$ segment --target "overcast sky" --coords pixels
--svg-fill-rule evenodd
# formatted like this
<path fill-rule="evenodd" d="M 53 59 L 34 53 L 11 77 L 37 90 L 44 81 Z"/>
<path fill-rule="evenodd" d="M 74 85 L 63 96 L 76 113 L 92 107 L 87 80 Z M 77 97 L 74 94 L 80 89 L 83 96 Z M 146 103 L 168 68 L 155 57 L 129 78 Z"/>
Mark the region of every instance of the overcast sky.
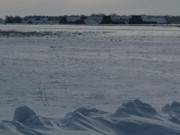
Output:
<path fill-rule="evenodd" d="M 73 14 L 84 14 L 101 13 L 112 14 L 110 13 L 125 14 L 157 14 L 180 15 L 180 0 L 0 0 L 0 17 L 2 17 L 8 15 L 19 15 L 23 16 L 28 15 L 54 15 Z"/>

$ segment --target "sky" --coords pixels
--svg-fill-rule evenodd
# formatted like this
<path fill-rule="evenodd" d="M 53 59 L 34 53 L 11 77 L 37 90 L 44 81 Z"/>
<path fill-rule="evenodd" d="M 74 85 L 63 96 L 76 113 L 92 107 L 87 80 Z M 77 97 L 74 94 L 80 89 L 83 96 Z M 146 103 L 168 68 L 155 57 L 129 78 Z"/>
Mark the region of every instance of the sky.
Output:
<path fill-rule="evenodd" d="M 18 15 L 22 16 L 31 15 L 58 15 L 71 14 L 75 15 L 79 14 L 83 14 L 87 15 L 95 13 L 101 13 L 110 14 L 114 13 L 124 15 L 134 14 L 165 15 L 180 15 L 180 0 L 0 0 L 0 17 L 3 17 L 7 15 Z"/>

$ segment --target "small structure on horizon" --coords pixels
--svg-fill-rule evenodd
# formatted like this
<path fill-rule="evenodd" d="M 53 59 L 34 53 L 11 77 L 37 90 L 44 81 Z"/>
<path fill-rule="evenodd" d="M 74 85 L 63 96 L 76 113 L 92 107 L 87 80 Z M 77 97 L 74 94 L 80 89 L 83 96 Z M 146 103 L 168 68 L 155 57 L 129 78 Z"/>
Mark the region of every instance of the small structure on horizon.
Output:
<path fill-rule="evenodd" d="M 114 14 L 110 16 L 111 18 L 112 23 L 115 24 L 128 24 L 129 22 L 130 16 L 127 16 L 123 15 L 125 16 L 121 16 Z"/>
<path fill-rule="evenodd" d="M 141 17 L 143 22 L 146 24 L 167 24 L 168 22 L 166 18 L 167 17 L 161 16 L 152 16 L 142 15 Z"/>
<path fill-rule="evenodd" d="M 93 15 L 89 16 L 84 20 L 85 24 L 92 25 L 94 25 L 101 24 L 101 23 L 103 19 L 103 15 Z"/>

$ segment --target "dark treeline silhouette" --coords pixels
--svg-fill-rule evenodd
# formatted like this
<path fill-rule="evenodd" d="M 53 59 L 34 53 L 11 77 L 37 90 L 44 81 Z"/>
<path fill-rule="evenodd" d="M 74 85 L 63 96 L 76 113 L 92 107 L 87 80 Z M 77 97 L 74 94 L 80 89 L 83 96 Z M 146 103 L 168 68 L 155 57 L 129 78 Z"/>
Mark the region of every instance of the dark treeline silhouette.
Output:
<path fill-rule="evenodd" d="M 108 15 L 100 14 L 98 15 L 92 15 L 88 16 L 82 15 L 76 15 L 52 16 L 27 16 L 23 17 L 17 16 L 6 16 L 4 20 L 2 19 L 0 19 L 1 20 L 0 23 L 9 24 L 180 24 L 180 16 L 157 16 L 139 15 L 122 16 L 118 15 Z"/>
<path fill-rule="evenodd" d="M 5 23 L 22 23 L 23 18 L 22 18 L 18 16 L 12 17 L 14 16 L 6 16 Z"/>
<path fill-rule="evenodd" d="M 129 22 L 129 24 L 143 24 L 143 20 L 142 20 L 141 16 L 135 15 L 133 16 L 132 16 Z"/>

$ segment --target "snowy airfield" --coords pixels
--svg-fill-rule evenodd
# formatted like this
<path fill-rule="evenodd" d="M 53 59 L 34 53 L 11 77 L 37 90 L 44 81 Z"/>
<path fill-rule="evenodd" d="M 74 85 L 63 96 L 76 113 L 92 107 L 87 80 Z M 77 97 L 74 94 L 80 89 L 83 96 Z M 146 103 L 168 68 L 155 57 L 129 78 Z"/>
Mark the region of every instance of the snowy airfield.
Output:
<path fill-rule="evenodd" d="M 171 105 L 173 101 L 180 101 L 180 28 L 173 26 L 82 26 L 32 25 L 0 25 L 0 121 L 0 134 L 6 135 L 67 135 L 71 134 L 84 135 L 153 135 L 180 135 L 180 104 L 175 102 Z M 15 111 L 18 116 L 14 118 Z M 167 104 L 171 104 L 165 107 L 163 107 Z M 29 106 L 20 108 L 22 106 Z"/>

